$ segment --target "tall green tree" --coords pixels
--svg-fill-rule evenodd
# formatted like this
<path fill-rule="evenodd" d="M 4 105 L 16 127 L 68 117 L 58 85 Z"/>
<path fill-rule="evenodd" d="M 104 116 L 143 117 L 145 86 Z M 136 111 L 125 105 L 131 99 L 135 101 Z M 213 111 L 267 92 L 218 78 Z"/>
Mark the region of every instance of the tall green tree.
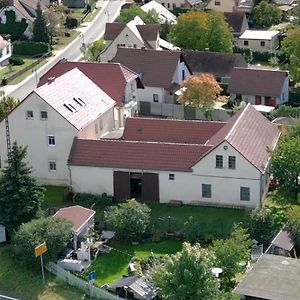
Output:
<path fill-rule="evenodd" d="M 116 21 L 120 23 L 127 23 L 132 20 L 137 16 L 138 16 L 143 20 L 145 24 L 158 24 L 160 23 L 159 16 L 153 9 L 148 12 L 143 11 L 139 6 L 135 4 L 129 8 L 124 10 L 121 10 L 121 12 L 119 16 Z"/>
<path fill-rule="evenodd" d="M 6 113 L 9 113 L 14 107 L 18 105 L 19 101 L 12 97 L 4 97 L 4 98 L 0 100 L 0 121 L 5 117 Z"/>
<path fill-rule="evenodd" d="M 52 217 L 42 217 L 38 219 L 35 219 L 29 222 L 22 224 L 17 232 L 13 238 L 14 251 L 18 258 L 26 264 L 30 264 L 39 263 L 34 254 L 34 248 L 41 243 L 46 242 L 47 248 L 47 252 L 43 255 L 45 261 L 56 260 L 59 253 L 63 251 L 67 245 L 72 235 L 72 229 L 73 225 L 69 221 L 59 218 Z"/>
<path fill-rule="evenodd" d="M 280 9 L 275 5 L 267 2 L 266 1 L 262 1 L 254 8 L 253 17 L 256 25 L 260 27 L 265 28 L 269 27 L 273 25 L 279 24 L 282 18 L 282 14 Z"/>
<path fill-rule="evenodd" d="M 36 42 L 43 42 L 48 43 L 49 41 L 49 31 L 48 31 L 46 19 L 43 13 L 39 2 L 38 1 L 36 12 L 36 17 L 33 24 L 33 40 Z"/>
<path fill-rule="evenodd" d="M 89 54 L 90 52 L 89 59 L 91 61 L 99 61 L 100 59 L 100 55 L 103 50 L 104 50 L 105 46 L 104 41 L 103 39 L 99 39 L 94 42 L 93 43 L 89 49 Z"/>
<path fill-rule="evenodd" d="M 290 196 L 291 201 L 297 202 L 299 190 L 300 163 L 300 138 L 297 136 L 293 137 L 283 138 L 276 149 L 271 153 L 271 172 L 275 178 L 279 180 L 279 191 L 286 194 Z"/>
<path fill-rule="evenodd" d="M 206 300 L 217 299 L 218 283 L 212 272 L 212 268 L 215 267 L 215 258 L 213 252 L 203 248 L 198 244 L 192 245 L 184 242 L 182 251 L 167 258 L 165 262 L 155 270 L 152 277 L 155 285 L 158 289 L 158 293 L 163 299 L 170 300 L 176 299 L 179 300 L 195 300 L 193 299 Z"/>
<path fill-rule="evenodd" d="M 236 227 L 232 233 L 230 238 L 222 240 L 215 240 L 212 245 L 210 249 L 215 254 L 216 260 L 216 265 L 221 268 L 223 271 L 220 277 L 221 281 L 221 287 L 225 290 L 230 290 L 234 286 L 235 282 L 235 278 L 238 273 L 243 271 L 244 267 L 249 258 L 251 245 L 252 245 L 248 231 L 240 227 Z M 242 264 L 243 261 L 245 264 Z"/>
<path fill-rule="evenodd" d="M 43 199 L 43 188 L 38 185 L 36 181 L 31 175 L 31 169 L 25 161 L 26 157 L 26 147 L 20 146 L 15 142 L 12 146 L 12 150 L 8 160 L 8 165 L 4 168 L 2 176 L 0 179 L 0 223 L 6 226 L 9 234 L 12 234 L 21 224 L 29 221 L 36 217 L 37 214 L 40 209 L 41 203 Z"/>
<path fill-rule="evenodd" d="M 282 43 L 284 51 L 285 51 L 289 58 L 289 69 L 294 80 L 296 81 L 300 80 L 300 27 L 290 29 L 287 33 L 287 37 L 284 39 Z"/>
<path fill-rule="evenodd" d="M 170 41 L 180 48 L 184 49 L 203 50 L 207 48 L 213 51 L 222 52 L 232 52 L 232 44 L 233 36 L 230 28 L 228 24 L 224 19 L 222 14 L 215 12 L 211 12 L 207 13 L 202 11 L 191 11 L 184 14 L 179 15 L 177 22 L 171 29 L 169 36 Z"/>

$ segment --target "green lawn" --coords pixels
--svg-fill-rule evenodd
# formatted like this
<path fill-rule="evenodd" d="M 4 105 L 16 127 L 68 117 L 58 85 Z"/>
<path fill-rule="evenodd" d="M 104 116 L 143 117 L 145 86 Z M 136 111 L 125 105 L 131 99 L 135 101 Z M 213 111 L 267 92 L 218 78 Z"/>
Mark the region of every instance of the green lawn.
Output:
<path fill-rule="evenodd" d="M 97 258 L 92 264 L 90 268 L 84 273 L 87 277 L 88 272 L 92 270 L 96 271 L 96 283 L 100 286 L 114 281 L 127 274 L 127 269 L 130 262 L 134 258 L 138 258 L 150 256 L 152 252 L 156 255 L 173 254 L 181 250 L 182 246 L 182 242 L 171 240 L 168 240 L 157 243 L 150 242 L 144 243 L 137 245 L 133 245 L 129 243 L 124 242 L 120 242 L 114 241 L 110 245 L 113 249 L 110 253 L 104 254 L 100 254 Z"/>
<path fill-rule="evenodd" d="M 9 245 L 5 246 L 0 246 L 0 289 L 1 293 L 22 299 L 23 300 L 33 300 L 37 299 L 42 300 L 57 300 L 70 299 L 74 300 L 87 299 L 82 292 L 57 279 L 46 271 L 46 283 L 44 286 L 42 283 L 40 270 L 32 271 L 27 267 L 23 267 L 12 255 L 12 252 Z"/>
<path fill-rule="evenodd" d="M 53 38 L 55 39 L 54 40 L 53 50 L 58 50 L 62 48 L 67 46 L 68 45 L 79 35 L 80 35 L 80 32 L 75 30 L 68 31 L 70 34 L 69 38 L 63 35 L 58 37 Z"/>
<path fill-rule="evenodd" d="M 45 189 L 43 206 L 46 207 L 52 207 L 63 206 L 65 205 L 64 200 L 64 192 L 67 187 L 61 186 L 44 186 Z"/>

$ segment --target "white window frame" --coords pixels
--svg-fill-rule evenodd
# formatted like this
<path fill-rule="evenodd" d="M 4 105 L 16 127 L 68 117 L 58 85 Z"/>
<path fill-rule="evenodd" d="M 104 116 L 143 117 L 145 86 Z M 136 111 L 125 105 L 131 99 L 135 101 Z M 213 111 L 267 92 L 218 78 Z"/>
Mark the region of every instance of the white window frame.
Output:
<path fill-rule="evenodd" d="M 170 173 L 169 176 L 169 180 L 174 181 L 175 179 L 175 174 L 174 173 Z"/>
<path fill-rule="evenodd" d="M 53 173 L 57 172 L 57 167 L 56 160 L 49 160 L 48 163 L 48 171 Z M 55 168 L 50 167 L 52 166 L 55 166 Z"/>
<path fill-rule="evenodd" d="M 57 146 L 56 145 L 56 142 L 55 135 L 51 134 L 47 136 L 47 142 L 48 146 L 53 147 Z M 53 143 L 49 141 L 54 141 L 54 143 Z"/>
<path fill-rule="evenodd" d="M 154 103 L 158 103 L 159 101 L 159 94 L 153 94 L 153 101 Z"/>
<path fill-rule="evenodd" d="M 240 201 L 250 201 L 251 197 L 250 199 L 251 196 L 250 195 L 250 187 L 246 187 L 242 186 L 240 188 Z M 243 197 L 245 196 L 245 192 L 247 191 L 247 197 Z M 245 189 L 244 191 L 242 190 Z"/>
<path fill-rule="evenodd" d="M 224 165 L 224 160 L 223 155 L 216 155 L 215 160 L 215 167 L 218 169 L 223 169 Z M 217 164 L 221 161 L 222 162 L 221 166 L 220 166 Z"/>
<path fill-rule="evenodd" d="M 236 168 L 236 156 L 228 156 L 228 169 L 235 170 Z"/>

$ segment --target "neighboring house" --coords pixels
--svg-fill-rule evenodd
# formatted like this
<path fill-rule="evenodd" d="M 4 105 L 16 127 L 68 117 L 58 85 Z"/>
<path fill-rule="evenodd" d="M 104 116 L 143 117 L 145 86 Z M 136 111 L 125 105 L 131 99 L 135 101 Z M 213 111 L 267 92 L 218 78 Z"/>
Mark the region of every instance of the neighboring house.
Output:
<path fill-rule="evenodd" d="M 76 206 L 72 206 L 59 209 L 52 217 L 64 219 L 72 223 L 74 250 L 77 250 L 83 240 L 84 242 L 87 234 L 90 228 L 93 228 L 94 224 L 94 219 L 95 211 L 78 205 L 74 205 Z"/>
<path fill-rule="evenodd" d="M 116 104 L 114 110 L 115 128 L 124 127 L 124 118 L 134 116 L 137 111 L 137 92 L 139 89 L 143 89 L 143 85 L 140 80 L 139 75 L 129 69 L 123 65 L 116 63 L 75 62 L 63 60 L 60 60 L 57 64 L 52 67 L 47 73 L 40 78 L 39 86 L 46 84 L 49 78 L 58 77 L 75 68 L 77 68 L 82 72 L 102 90 L 114 100 Z"/>
<path fill-rule="evenodd" d="M 137 275 L 126 277 L 120 279 L 113 283 L 108 285 L 106 288 L 109 291 L 121 297 L 126 297 L 126 299 L 150 300 L 156 299 L 156 295 L 154 286 L 146 277 Z"/>
<path fill-rule="evenodd" d="M 0 22 L 3 24 L 8 24 L 8 26 L 12 26 L 10 22 L 18 22 L 21 24 L 17 27 L 24 29 L 23 35 L 28 38 L 31 38 L 32 36 L 33 23 L 36 16 L 37 3 L 38 5 L 39 1 L 37 0 L 9 0 L 7 6 L 1 8 L 0 13 Z M 46 10 L 46 6 L 40 1 L 41 8 L 44 12 Z M 9 17 L 9 23 L 6 22 Z M 7 32 L 2 32 L 5 33 Z"/>
<path fill-rule="evenodd" d="M 48 82 L 36 89 L 19 104 L 8 116 L 11 142 L 17 141 L 19 145 L 28 146 L 27 152 L 27 160 L 32 167 L 33 175 L 41 183 L 57 185 L 64 185 L 68 183 L 68 176 L 67 160 L 74 137 L 85 138 L 99 138 L 107 132 L 112 130 L 114 126 L 114 108 L 115 102 L 101 89 L 79 70 L 76 68 L 57 78 L 50 78 Z M 1 166 L 4 167 L 7 158 L 5 127 L 4 120 L 0 124 L 0 148 Z"/>
<path fill-rule="evenodd" d="M 163 6 L 167 8 L 168 10 L 172 10 L 176 8 L 176 7 L 180 7 L 183 8 L 185 6 L 186 0 L 155 0 Z"/>
<path fill-rule="evenodd" d="M 163 24 L 167 22 L 171 24 L 172 23 L 176 23 L 176 16 L 173 14 L 161 4 L 154 0 L 151 1 L 141 6 L 141 9 L 146 12 L 153 11 L 154 11 L 158 14 L 161 24 Z"/>
<path fill-rule="evenodd" d="M 238 1 L 238 5 L 239 6 L 235 7 L 235 11 L 239 11 L 244 12 L 248 14 L 250 14 L 251 13 L 254 6 L 254 1 L 252 0 L 240 0 Z"/>
<path fill-rule="evenodd" d="M 85 8 L 89 3 L 89 1 L 87 0 L 62 0 L 63 4 L 68 7 L 71 8 Z"/>
<path fill-rule="evenodd" d="M 166 41 L 160 38 L 159 33 L 159 25 L 147 24 L 143 24 L 145 23 L 137 16 L 127 24 L 119 23 L 106 23 L 106 27 L 104 37 L 105 43 L 106 45 L 104 50 L 100 56 L 100 60 L 104 62 L 108 62 L 112 60 L 115 56 L 119 47 L 122 47 L 138 49 L 170 50 L 178 48 Z"/>
<path fill-rule="evenodd" d="M 183 80 L 187 79 L 192 73 L 183 55 L 180 51 L 161 51 L 142 49 L 119 48 L 113 62 L 118 62 L 126 66 L 138 74 L 145 88 L 137 90 L 138 97 L 138 101 L 154 102 L 159 103 L 175 103 L 176 99 L 174 93 L 179 90 Z"/>
<path fill-rule="evenodd" d="M 233 12 L 226 12 L 224 13 L 224 17 L 226 21 L 232 29 L 234 31 L 232 32 L 235 40 L 247 30 L 249 29 L 247 18 L 245 12 L 235 11 Z"/>
<path fill-rule="evenodd" d="M 201 9 L 205 7 L 205 3 L 201 0 L 185 0 L 185 4 L 183 6 L 184 8 L 191 9 Z"/>
<path fill-rule="evenodd" d="M 9 59 L 12 55 L 12 49 L 13 51 L 11 40 L 9 35 L 0 35 L 0 65 L 2 66 L 8 64 Z"/>
<path fill-rule="evenodd" d="M 193 74 L 197 74 L 208 73 L 213 74 L 217 81 L 222 84 L 228 84 L 230 80 L 231 74 L 235 67 L 242 67 L 247 68 L 247 64 L 244 58 L 241 54 L 235 53 L 222 53 L 218 52 L 200 51 L 188 50 L 184 52 L 184 56 Z"/>
<path fill-rule="evenodd" d="M 244 277 L 234 290 L 235 293 L 240 295 L 243 300 L 264 300 L 268 299 L 273 300 L 295 300 L 299 299 L 300 281 L 299 282 L 300 264 L 299 258 L 297 259 L 267 254 L 263 254 L 249 271 L 246 273 Z"/>
<path fill-rule="evenodd" d="M 141 19 L 137 16 L 127 24 L 121 23 L 106 23 L 106 26 L 104 36 L 105 44 L 105 48 L 100 57 L 103 62 L 111 61 L 115 56 L 119 47 L 124 47 L 142 49 L 140 48 L 155 49 L 155 50 L 159 49 L 159 25 L 147 24 L 146 26 Z"/>
<path fill-rule="evenodd" d="M 270 157 L 269 150 L 275 148 L 280 135 L 278 128 L 248 104 L 245 108 L 236 113 L 227 123 L 210 121 L 183 121 L 163 119 L 127 119 L 124 133 L 123 140 L 91 140 L 75 139 L 69 158 L 70 180 L 70 185 L 75 192 L 86 192 L 100 194 L 104 192 L 120 199 L 134 198 L 143 201 L 167 203 L 173 200 L 181 201 L 186 204 L 203 204 L 245 207 L 256 207 L 261 205 L 268 189 Z"/>
<path fill-rule="evenodd" d="M 263 52 L 268 51 L 272 51 L 276 49 L 278 47 L 279 43 L 279 36 L 280 32 L 278 31 L 254 30 L 247 30 L 238 38 L 237 42 L 237 46 L 241 48 L 250 49 L 250 50 Z"/>
<path fill-rule="evenodd" d="M 275 106 L 281 104 L 288 102 L 289 96 L 289 83 L 288 72 L 286 71 L 267 69 L 239 68 L 235 68 L 231 74 L 231 79 L 228 87 L 228 91 L 230 94 L 232 99 L 236 99 L 240 101 L 257 105 Z"/>
<path fill-rule="evenodd" d="M 207 10 L 211 10 L 219 12 L 233 12 L 238 5 L 238 0 L 209 0 L 205 8 Z"/>

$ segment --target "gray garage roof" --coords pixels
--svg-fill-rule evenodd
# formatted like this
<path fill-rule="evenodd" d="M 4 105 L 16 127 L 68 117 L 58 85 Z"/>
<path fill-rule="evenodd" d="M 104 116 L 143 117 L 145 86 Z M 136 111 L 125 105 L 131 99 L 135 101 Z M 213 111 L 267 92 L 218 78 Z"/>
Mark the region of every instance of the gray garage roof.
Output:
<path fill-rule="evenodd" d="M 300 282 L 299 278 L 300 270 L 300 260 L 275 255 L 263 254 L 255 264 L 251 270 L 246 274 L 244 279 L 237 286 L 234 291 L 237 294 L 273 300 L 299 300 Z"/>

